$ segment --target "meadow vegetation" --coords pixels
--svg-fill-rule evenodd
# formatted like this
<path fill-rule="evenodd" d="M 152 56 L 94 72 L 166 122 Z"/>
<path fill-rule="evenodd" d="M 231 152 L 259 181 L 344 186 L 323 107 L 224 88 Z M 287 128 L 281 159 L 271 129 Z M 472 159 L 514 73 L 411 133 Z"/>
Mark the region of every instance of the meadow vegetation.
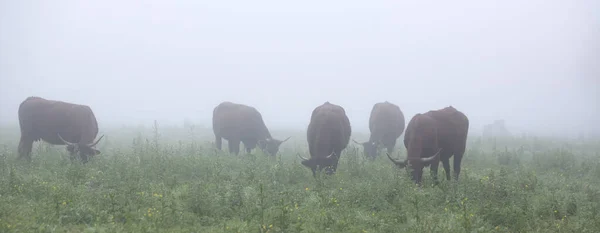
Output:
<path fill-rule="evenodd" d="M 71 163 L 63 146 L 50 146 L 44 143 L 35 143 L 32 164 L 16 159 L 19 134 L 18 128 L 3 128 L 0 134 L 0 232 L 545 232 L 600 232 L 600 144 L 598 140 L 571 141 L 532 137 L 507 138 L 494 140 L 470 136 L 459 182 L 447 181 L 440 165 L 440 185 L 434 186 L 427 167 L 423 187 L 414 186 L 404 169 L 396 169 L 383 153 L 373 162 L 363 158 L 362 149 L 352 144 L 344 151 L 336 175 L 329 177 L 324 175 L 313 178 L 311 171 L 300 164 L 296 153 L 307 153 L 306 137 L 303 132 L 295 133 L 290 141 L 283 144 L 278 157 L 269 157 L 256 149 L 251 155 L 234 156 L 214 150 L 212 130 L 192 127 L 157 127 L 149 128 L 125 128 L 108 131 L 98 148 L 103 152 L 86 164 Z M 404 156 L 405 150 L 400 140 L 396 149 Z M 274 136 L 286 137 L 291 133 L 274 131 Z"/>

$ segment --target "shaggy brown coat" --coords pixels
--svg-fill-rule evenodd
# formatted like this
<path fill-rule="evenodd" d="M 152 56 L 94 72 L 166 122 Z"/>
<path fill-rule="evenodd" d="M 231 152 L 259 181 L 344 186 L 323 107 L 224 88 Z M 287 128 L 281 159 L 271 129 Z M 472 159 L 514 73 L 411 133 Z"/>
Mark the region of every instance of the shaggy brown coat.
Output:
<path fill-rule="evenodd" d="M 417 114 L 412 118 L 407 127 L 404 140 L 405 147 L 407 148 L 407 159 L 401 161 L 393 159 L 388 155 L 389 159 L 400 167 L 404 167 L 408 165 L 413 169 L 412 178 L 415 182 L 420 183 L 423 168 L 430 165 L 433 178 L 437 183 L 437 170 L 441 159 L 446 174 L 447 180 L 450 180 L 450 169 L 449 160 L 454 154 L 454 176 L 457 180 L 461 169 L 461 163 L 466 147 L 466 141 L 469 125 L 469 121 L 466 115 L 451 106 L 442 109 L 429 111 L 424 114 Z"/>
<path fill-rule="evenodd" d="M 326 173 L 331 174 L 335 173 L 341 153 L 347 146 L 349 142 L 351 134 L 351 125 L 343 107 L 327 102 L 315 108 L 312 113 L 310 122 L 307 131 L 307 138 L 309 147 L 310 159 L 298 155 L 302 160 L 302 165 L 311 168 L 314 176 L 317 170 L 321 171 L 324 168 L 326 168 Z"/>
<path fill-rule="evenodd" d="M 88 157 L 100 154 L 100 151 L 93 147 L 101 140 L 103 136 L 94 142 L 98 132 L 98 125 L 94 114 L 90 106 L 45 99 L 40 97 L 28 97 L 19 105 L 18 114 L 21 136 L 18 148 L 19 158 L 25 158 L 31 162 L 31 153 L 33 142 L 41 140 L 53 145 L 66 145 L 72 160 L 78 154 L 84 163 L 88 162 Z"/>
<path fill-rule="evenodd" d="M 363 145 L 364 153 L 367 158 L 375 159 L 378 154 L 378 149 L 379 145 L 383 145 L 387 150 L 388 153 L 392 154 L 397 140 L 403 133 L 405 128 L 405 119 L 402 112 L 398 106 L 387 101 L 383 102 L 377 103 L 373 106 L 370 116 L 369 121 L 370 139 L 366 142 L 360 143 L 354 140 L 355 143 Z"/>
<path fill-rule="evenodd" d="M 229 152 L 238 155 L 240 148 L 240 142 L 243 143 L 247 153 L 250 153 L 258 144 L 261 149 L 270 155 L 274 156 L 278 151 L 281 144 L 289 139 L 289 137 L 282 141 L 273 139 L 263 120 L 262 116 L 258 110 L 253 107 L 245 105 L 225 101 L 221 103 L 214 108 L 212 121 L 216 147 L 221 151 L 223 138 L 228 140 Z"/>

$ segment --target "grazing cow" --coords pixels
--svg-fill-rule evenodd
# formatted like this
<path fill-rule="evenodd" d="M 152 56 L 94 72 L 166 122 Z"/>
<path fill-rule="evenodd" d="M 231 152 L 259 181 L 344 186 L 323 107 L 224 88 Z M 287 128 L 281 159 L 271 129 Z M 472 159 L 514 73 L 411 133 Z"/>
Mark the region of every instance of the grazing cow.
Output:
<path fill-rule="evenodd" d="M 214 108 L 213 115 L 213 130 L 216 140 L 216 147 L 221 151 L 222 143 L 222 138 L 228 140 L 229 152 L 238 155 L 240 148 L 240 142 L 243 143 L 247 153 L 250 153 L 252 149 L 256 148 L 257 144 L 261 150 L 272 156 L 276 155 L 281 144 L 289 139 L 290 137 L 282 141 L 281 140 L 273 139 L 262 118 L 262 115 L 253 107 L 241 104 L 234 103 L 226 101 L 221 103 Z"/>
<path fill-rule="evenodd" d="M 362 143 L 353 140 L 354 142 L 363 146 L 365 156 L 371 159 L 375 159 L 378 154 L 378 148 L 381 143 L 387 150 L 390 155 L 393 151 L 398 137 L 404 132 L 405 126 L 405 119 L 403 113 L 397 105 L 385 101 L 383 102 L 377 103 L 373 106 L 369 120 L 370 139 L 366 142 Z"/>
<path fill-rule="evenodd" d="M 335 173 L 341 153 L 347 146 L 349 142 L 351 133 L 351 128 L 349 120 L 344 109 L 340 106 L 326 102 L 313 110 L 307 132 L 307 138 L 309 147 L 310 159 L 305 158 L 298 154 L 304 166 L 311 168 L 314 177 L 317 170 L 321 171 L 324 167 L 327 175 Z"/>
<path fill-rule="evenodd" d="M 19 106 L 18 113 L 21 135 L 18 148 L 19 158 L 25 158 L 30 161 L 33 142 L 42 140 L 53 145 L 67 145 L 67 150 L 70 154 L 72 161 L 78 154 L 83 163 L 87 163 L 89 157 L 95 156 L 101 152 L 93 147 L 104 137 L 102 136 L 94 142 L 98 132 L 98 125 L 94 114 L 89 106 L 75 104 L 59 101 L 49 100 L 38 97 L 28 97 Z"/>
<path fill-rule="evenodd" d="M 457 181 L 461 168 L 461 163 L 465 150 L 469 124 L 468 118 L 464 114 L 450 106 L 439 110 L 430 111 L 424 114 L 416 114 L 409 123 L 406 130 L 404 140 L 404 144 L 407 149 L 407 157 L 404 161 L 394 160 L 388 153 L 388 158 L 399 167 L 402 168 L 408 165 L 413 169 L 412 176 L 413 181 L 417 183 L 421 182 L 422 171 L 425 166 L 431 165 L 431 174 L 437 184 L 437 172 L 440 159 L 441 160 L 446 174 L 447 180 L 450 180 L 450 169 L 449 160 L 454 154 L 454 176 Z"/>
<path fill-rule="evenodd" d="M 511 134 L 507 129 L 504 120 L 495 120 L 493 123 L 485 125 L 483 131 L 482 137 L 485 138 L 497 138 L 495 137 L 503 138 L 507 138 L 511 136 Z"/>

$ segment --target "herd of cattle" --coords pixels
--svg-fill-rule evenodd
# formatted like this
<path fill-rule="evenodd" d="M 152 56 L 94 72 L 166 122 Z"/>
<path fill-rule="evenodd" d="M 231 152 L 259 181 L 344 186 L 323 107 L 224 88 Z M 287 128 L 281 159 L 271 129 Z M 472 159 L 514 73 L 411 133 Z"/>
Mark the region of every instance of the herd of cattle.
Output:
<path fill-rule="evenodd" d="M 404 145 L 407 150 L 407 158 L 402 161 L 391 157 L 396 141 L 405 130 L 405 121 L 403 113 L 398 106 L 387 101 L 378 103 L 373 106 L 369 120 L 370 138 L 364 143 L 354 142 L 363 146 L 365 156 L 372 159 L 376 157 L 379 146 L 386 147 L 388 158 L 400 168 L 409 167 L 412 172 L 412 181 L 420 183 L 424 167 L 430 166 L 433 177 L 437 182 L 437 172 L 440 159 L 443 164 L 447 179 L 450 180 L 450 159 L 453 155 L 454 178 L 457 179 L 461 169 L 461 161 L 465 150 L 469 124 L 468 118 L 461 112 L 451 106 L 442 109 L 416 114 L 407 124 L 404 139 Z M 90 157 L 101 153 L 95 147 L 103 136 L 94 141 L 98 133 L 98 125 L 92 110 L 89 106 L 45 99 L 38 97 L 28 97 L 20 104 L 18 112 L 21 136 L 18 148 L 19 158 L 24 158 L 30 161 L 33 142 L 41 140 L 54 145 L 66 145 L 72 160 L 78 156 L 85 164 Z M 326 102 L 313 110 L 307 132 L 307 136 L 310 158 L 299 156 L 303 165 L 311 169 L 313 174 L 324 169 L 326 174 L 335 174 L 340 156 L 350 141 L 351 131 L 350 122 L 342 106 Z M 289 139 L 279 140 L 272 137 L 263 120 L 261 115 L 254 107 L 230 102 L 223 102 L 213 109 L 213 129 L 216 147 L 221 151 L 222 139 L 227 139 L 230 153 L 239 154 L 240 142 L 244 144 L 247 153 L 258 146 L 261 150 L 270 155 L 276 155 L 281 144 Z"/>

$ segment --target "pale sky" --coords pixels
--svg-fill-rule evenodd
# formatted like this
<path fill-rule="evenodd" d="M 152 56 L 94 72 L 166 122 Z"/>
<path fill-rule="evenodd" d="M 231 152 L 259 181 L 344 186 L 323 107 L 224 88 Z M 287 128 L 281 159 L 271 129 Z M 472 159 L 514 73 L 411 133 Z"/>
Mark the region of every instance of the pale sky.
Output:
<path fill-rule="evenodd" d="M 370 110 L 375 103 L 387 100 L 400 106 L 407 121 L 415 114 L 451 105 L 468 115 L 473 129 L 498 119 L 504 119 L 508 127 L 541 133 L 558 133 L 599 132 L 600 38 L 600 3 L 594 0 L 464 1 L 293 1 L 235 0 L 217 1 L 147 0 L 143 1 L 17 0 L 0 0 L 0 121 L 5 124 L 18 124 L 17 107 L 28 95 L 88 105 L 93 109 L 101 127 L 110 125 L 148 123 L 152 121 L 182 123 L 184 118 L 209 126 L 213 108 L 222 101 L 231 101 L 254 106 L 261 112 L 269 128 L 306 129 L 313 108 L 327 101 L 344 106 L 354 130 L 367 131 Z"/>

